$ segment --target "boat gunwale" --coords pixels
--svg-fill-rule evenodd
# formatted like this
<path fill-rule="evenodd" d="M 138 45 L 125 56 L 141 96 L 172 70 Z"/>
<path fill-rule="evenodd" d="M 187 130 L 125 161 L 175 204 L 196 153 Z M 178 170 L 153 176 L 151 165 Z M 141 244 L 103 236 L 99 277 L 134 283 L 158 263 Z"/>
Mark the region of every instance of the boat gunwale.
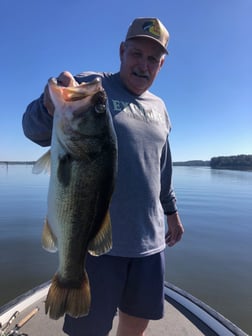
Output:
<path fill-rule="evenodd" d="M 177 302 L 180 306 L 186 309 L 204 323 L 211 329 L 219 335 L 223 335 L 228 336 L 228 335 L 243 336 L 250 336 L 242 330 L 236 325 L 214 309 L 199 299 L 184 290 L 177 287 L 169 282 L 165 282 L 165 292 L 166 300 L 170 298 Z M 225 332 L 225 334 L 222 333 Z"/>
<path fill-rule="evenodd" d="M 187 292 L 166 281 L 164 287 L 166 301 L 170 302 L 169 298 L 177 303 L 177 309 L 181 311 L 185 310 L 193 315 L 199 321 L 203 323 L 218 335 L 233 336 L 249 336 L 236 325 L 208 305 Z M 0 307 L 0 325 L 5 325 L 13 314 L 17 311 L 22 311 L 31 305 L 45 297 L 52 281 L 49 280 L 20 295 L 14 299 Z"/>
<path fill-rule="evenodd" d="M 49 280 L 18 296 L 14 299 L 12 300 L 0 307 L 0 325 L 4 325 L 15 312 L 20 310 L 21 311 L 25 309 L 30 305 L 31 305 L 46 295 L 48 290 L 51 283 L 51 280 Z"/>

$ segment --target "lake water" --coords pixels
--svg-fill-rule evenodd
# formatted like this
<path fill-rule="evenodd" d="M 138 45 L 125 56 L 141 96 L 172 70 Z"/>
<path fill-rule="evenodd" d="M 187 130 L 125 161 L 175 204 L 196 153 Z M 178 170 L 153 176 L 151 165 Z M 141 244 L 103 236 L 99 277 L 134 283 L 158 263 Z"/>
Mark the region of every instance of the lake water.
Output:
<path fill-rule="evenodd" d="M 252 183 L 252 172 L 220 170 L 212 170 L 207 167 L 174 167 L 174 184 L 176 191 L 180 213 L 186 231 L 181 242 L 174 247 L 166 249 L 166 280 L 187 291 L 211 306 L 240 327 L 245 331 L 252 334 Z M 4 304 L 18 295 L 51 278 L 57 267 L 57 255 L 48 253 L 41 248 L 40 240 L 44 216 L 46 212 L 46 201 L 49 175 L 32 175 L 31 170 L 31 165 L 2 165 L 0 167 L 0 306 Z"/>

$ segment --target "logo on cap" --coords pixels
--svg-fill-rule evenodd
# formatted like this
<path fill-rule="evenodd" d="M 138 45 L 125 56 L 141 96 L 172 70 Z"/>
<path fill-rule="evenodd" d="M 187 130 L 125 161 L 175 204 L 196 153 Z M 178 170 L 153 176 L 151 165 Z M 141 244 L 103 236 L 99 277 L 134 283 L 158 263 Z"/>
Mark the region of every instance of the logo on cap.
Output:
<path fill-rule="evenodd" d="M 160 36 L 160 26 L 159 26 L 157 21 L 155 20 L 150 20 L 152 21 L 148 21 L 144 23 L 142 27 L 144 31 L 146 31 L 159 38 Z"/>

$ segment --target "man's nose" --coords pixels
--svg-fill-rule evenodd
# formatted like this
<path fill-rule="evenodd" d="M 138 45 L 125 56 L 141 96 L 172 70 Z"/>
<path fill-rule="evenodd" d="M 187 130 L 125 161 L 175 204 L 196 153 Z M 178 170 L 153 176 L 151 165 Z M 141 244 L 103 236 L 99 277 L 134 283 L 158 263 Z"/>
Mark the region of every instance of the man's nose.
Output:
<path fill-rule="evenodd" d="M 143 58 L 140 60 L 139 61 L 138 66 L 139 64 L 139 69 L 143 72 L 147 71 L 148 67 L 148 63 L 147 59 Z"/>

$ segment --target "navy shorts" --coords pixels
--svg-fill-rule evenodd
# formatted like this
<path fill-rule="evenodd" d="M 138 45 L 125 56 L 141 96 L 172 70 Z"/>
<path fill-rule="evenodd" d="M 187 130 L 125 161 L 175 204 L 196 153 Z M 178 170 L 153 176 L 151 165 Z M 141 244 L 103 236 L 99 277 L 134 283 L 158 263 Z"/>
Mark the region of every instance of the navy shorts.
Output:
<path fill-rule="evenodd" d="M 123 312 L 130 315 L 150 320 L 157 320 L 163 318 L 164 302 L 164 251 L 150 256 L 139 258 L 129 258 L 104 255 L 99 257 L 87 255 L 86 267 L 89 277 L 91 292 L 91 304 L 90 311 L 88 316 L 75 319 L 66 314 L 63 328 L 64 332 L 71 336 L 104 336 L 108 334 L 112 327 L 113 319 L 116 313 L 118 307 Z"/>

